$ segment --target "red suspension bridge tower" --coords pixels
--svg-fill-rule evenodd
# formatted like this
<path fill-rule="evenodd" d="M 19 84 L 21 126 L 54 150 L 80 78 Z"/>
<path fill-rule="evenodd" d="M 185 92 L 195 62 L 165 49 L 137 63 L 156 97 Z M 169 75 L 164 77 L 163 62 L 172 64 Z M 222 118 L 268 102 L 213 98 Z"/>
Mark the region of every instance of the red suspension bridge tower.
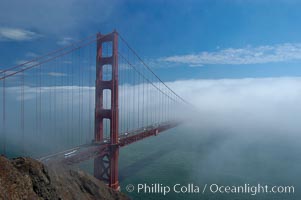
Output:
<path fill-rule="evenodd" d="M 118 35 L 116 31 L 111 33 L 106 35 L 97 34 L 96 77 L 95 102 L 95 142 L 102 142 L 104 139 L 104 132 L 103 123 L 104 119 L 110 120 L 110 127 L 109 131 L 110 139 L 109 138 L 110 143 L 107 146 L 104 154 L 94 159 L 94 176 L 101 180 L 107 181 L 110 187 L 114 189 L 119 189 L 118 174 L 118 158 L 119 152 L 118 135 Z M 104 108 L 103 103 L 104 94 L 104 90 L 111 90 L 111 108 Z M 103 69 L 105 65 L 111 67 L 111 80 L 104 80 L 103 75 Z M 109 52 L 109 56 L 104 56 L 102 47 L 104 43 L 111 43 L 112 48 L 112 52 Z"/>
<path fill-rule="evenodd" d="M 30 141 L 25 138 L 37 138 L 38 145 L 50 140 L 57 144 L 53 149 L 41 148 L 45 151 L 33 156 L 45 163 L 57 163 L 62 162 L 70 165 L 89 160 L 94 158 L 94 177 L 106 182 L 113 189 L 119 190 L 118 173 L 118 166 L 119 148 L 129 145 L 177 126 L 182 121 L 177 112 L 188 109 L 189 104 L 164 83 L 151 69 L 121 35 L 115 31 L 105 35 L 98 33 L 96 39 L 94 34 L 76 43 L 56 50 L 19 65 L 0 71 L 0 91 L 2 95 L 0 99 L 0 123 L 0 152 L 5 153 L 6 148 L 15 149 L 14 145 L 7 145 L 5 140 L 12 141 L 19 137 L 23 148 L 30 152 L 38 152 L 35 145 L 25 145 Z M 89 70 L 90 66 L 95 64 L 95 56 L 91 52 L 95 51 L 96 44 L 96 50 L 95 111 L 92 106 L 93 98 L 93 81 L 94 71 Z M 93 109 L 94 111 L 94 135 L 93 132 Z M 88 98 L 88 104 L 84 99 L 85 94 Z M 16 122 L 20 126 L 15 126 Z M 16 133 L 18 136 L 10 133 Z"/>

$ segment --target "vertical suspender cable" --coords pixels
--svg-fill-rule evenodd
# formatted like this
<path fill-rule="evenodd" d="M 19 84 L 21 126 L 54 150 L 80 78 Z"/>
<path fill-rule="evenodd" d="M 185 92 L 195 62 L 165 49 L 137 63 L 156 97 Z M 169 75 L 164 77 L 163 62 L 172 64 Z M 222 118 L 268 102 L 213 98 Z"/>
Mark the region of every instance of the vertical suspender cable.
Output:
<path fill-rule="evenodd" d="M 25 85 L 24 80 L 25 82 L 24 77 L 24 72 L 22 72 L 21 75 L 21 120 L 22 142 L 22 153 L 25 154 L 25 132 L 24 127 L 25 129 L 24 124 L 24 83 Z"/>
<path fill-rule="evenodd" d="M 3 131 L 3 142 L 2 146 L 3 144 L 2 151 L 5 156 L 6 154 L 6 87 L 5 80 L 6 82 L 5 78 L 2 83 L 3 83 L 2 88 L 2 95 L 3 93 L 2 98 L 3 98 L 2 103 L 3 111 L 2 115 Z M 3 75 L 5 76 L 5 71 Z"/>

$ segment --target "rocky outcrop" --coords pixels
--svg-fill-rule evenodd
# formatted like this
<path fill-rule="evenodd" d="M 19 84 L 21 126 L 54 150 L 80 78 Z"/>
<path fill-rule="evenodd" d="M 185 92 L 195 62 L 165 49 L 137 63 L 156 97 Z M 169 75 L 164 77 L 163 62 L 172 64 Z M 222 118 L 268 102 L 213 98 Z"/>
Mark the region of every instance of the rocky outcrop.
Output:
<path fill-rule="evenodd" d="M 47 167 L 41 163 L 33 159 L 20 157 L 12 160 L 10 160 L 0 155 L 0 199 L 3 200 L 97 200 L 111 200 L 115 199 L 122 200 L 126 200 L 130 198 L 121 193 L 113 190 L 100 181 L 82 171 L 74 170 L 61 166 L 57 166 Z"/>

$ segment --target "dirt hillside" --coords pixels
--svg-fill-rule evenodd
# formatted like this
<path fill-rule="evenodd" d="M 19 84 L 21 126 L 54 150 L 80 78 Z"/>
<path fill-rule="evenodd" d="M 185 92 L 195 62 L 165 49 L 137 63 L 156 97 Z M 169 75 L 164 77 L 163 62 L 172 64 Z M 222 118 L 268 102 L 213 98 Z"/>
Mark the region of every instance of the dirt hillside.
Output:
<path fill-rule="evenodd" d="M 128 200 L 129 198 L 123 194 L 115 191 L 107 187 L 105 184 L 91 176 L 81 171 L 73 170 L 62 166 L 58 167 L 47 167 L 35 160 L 30 158 L 24 158 L 22 157 L 10 160 L 0 155 L 0 200 L 97 200 L 111 200 L 115 199 L 120 200 Z"/>

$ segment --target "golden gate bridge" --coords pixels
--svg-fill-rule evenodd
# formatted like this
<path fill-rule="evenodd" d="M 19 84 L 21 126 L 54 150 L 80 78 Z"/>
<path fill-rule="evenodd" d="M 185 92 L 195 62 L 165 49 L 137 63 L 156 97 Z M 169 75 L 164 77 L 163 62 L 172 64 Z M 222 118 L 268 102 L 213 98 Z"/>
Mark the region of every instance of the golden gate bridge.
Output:
<path fill-rule="evenodd" d="M 180 124 L 184 110 L 189 104 L 158 77 L 150 67 L 117 31 L 107 34 L 101 34 L 93 35 L 70 45 L 51 52 L 10 68 L 0 71 L 1 90 L 1 154 L 11 157 L 16 156 L 31 156 L 39 159 L 45 163 L 56 163 L 75 164 L 94 158 L 94 176 L 99 179 L 105 181 L 111 188 L 119 189 L 118 174 L 118 164 L 119 148 L 130 144 L 172 128 Z"/>

